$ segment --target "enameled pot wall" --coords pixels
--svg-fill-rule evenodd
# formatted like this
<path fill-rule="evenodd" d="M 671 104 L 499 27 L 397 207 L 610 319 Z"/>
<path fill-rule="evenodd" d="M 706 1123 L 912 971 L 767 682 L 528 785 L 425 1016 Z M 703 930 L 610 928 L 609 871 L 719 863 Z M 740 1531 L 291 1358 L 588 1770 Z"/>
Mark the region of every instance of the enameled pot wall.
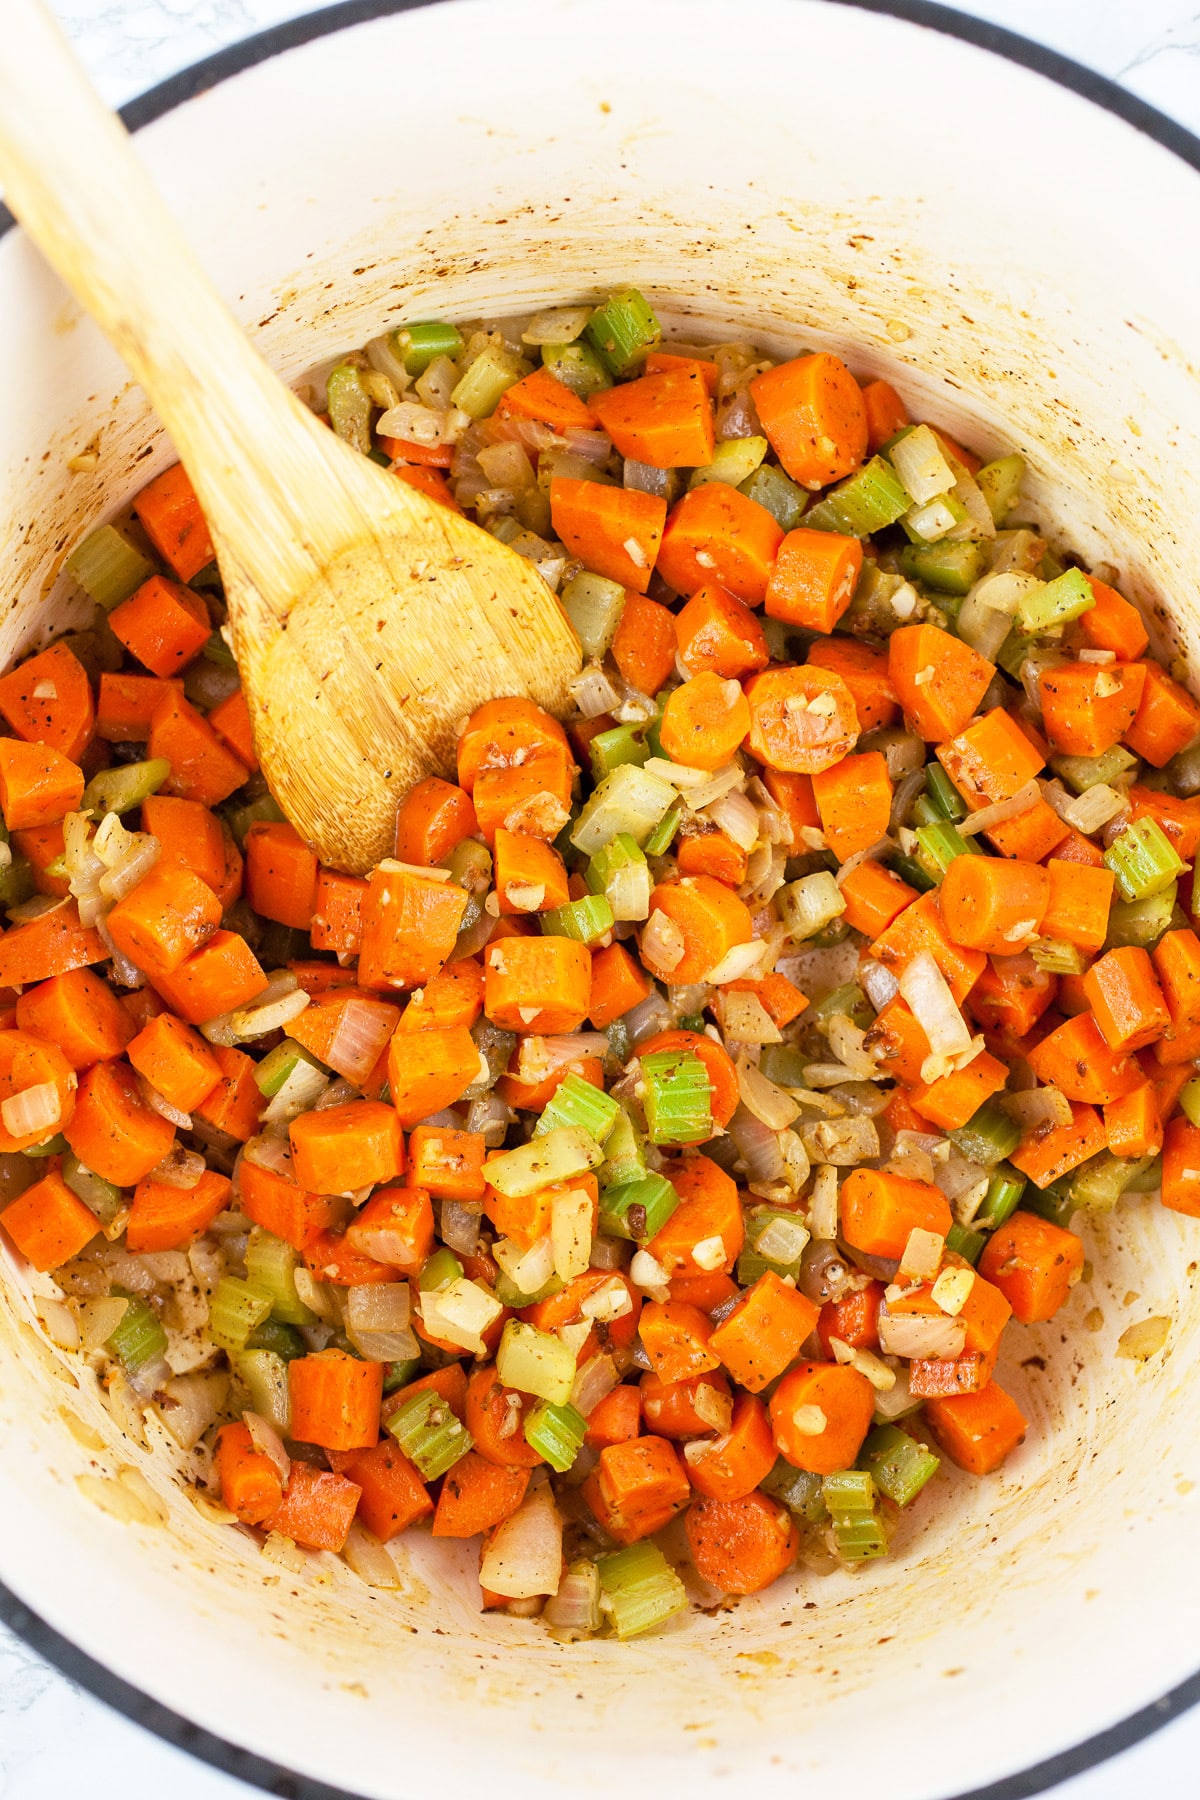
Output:
<path fill-rule="evenodd" d="M 291 377 L 405 318 L 517 311 L 635 281 L 688 337 L 750 333 L 777 347 L 834 346 L 862 376 L 887 372 L 918 411 L 986 450 L 1016 446 L 1031 460 L 1034 497 L 1062 543 L 1114 566 L 1187 657 L 1200 639 L 1193 575 L 1200 543 L 1200 177 L 1145 135 L 1043 77 L 930 28 L 819 0 L 458 0 L 361 23 L 271 58 L 183 105 L 139 134 L 138 144 L 236 310 L 272 362 Z M 1200 1464 L 1191 1388 L 1200 1354 L 1200 1227 L 1139 1202 L 1098 1223 L 1088 1239 L 1093 1271 L 1054 1326 L 1014 1330 L 1005 1380 L 1033 1420 L 1028 1443 L 991 1482 L 949 1480 L 920 1506 L 894 1559 L 851 1576 L 809 1577 L 637 1644 L 554 1645 L 536 1625 L 478 1614 L 470 1554 L 401 1547 L 405 1591 L 382 1597 L 324 1558 L 298 1578 L 263 1560 L 249 1537 L 210 1524 L 173 1489 L 163 1433 L 151 1422 L 145 1447 L 121 1440 L 88 1372 L 48 1347 L 35 1322 L 40 1284 L 6 1258 L 0 1267 L 0 1580 L 96 1660 L 202 1726 L 292 1768 L 363 1794 L 609 1795 L 630 1778 L 661 1796 L 885 1787 L 893 1800 L 930 1800 L 984 1786 L 1111 1726 L 1193 1673 L 1200 1567 L 1192 1555 Z M 137 390 L 20 237 L 0 243 L 0 542 L 4 547 L 0 661 L 7 662 L 71 619 L 73 599 L 54 572 L 76 538 L 171 458 Z M 160 1526 L 117 1524 L 79 1491 L 77 1476 L 143 1470 L 164 1501 Z M 1144 1365 L 1114 1357 L 1117 1335 L 1150 1314 L 1171 1316 L 1167 1348 Z M 100 468 L 88 477 L 65 467 L 100 429 Z"/>

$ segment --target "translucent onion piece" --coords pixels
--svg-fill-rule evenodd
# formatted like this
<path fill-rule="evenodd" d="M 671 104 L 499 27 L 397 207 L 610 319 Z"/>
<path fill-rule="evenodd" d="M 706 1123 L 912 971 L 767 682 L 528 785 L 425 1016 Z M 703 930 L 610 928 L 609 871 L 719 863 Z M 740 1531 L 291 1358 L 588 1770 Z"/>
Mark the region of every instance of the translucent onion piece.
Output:
<path fill-rule="evenodd" d="M 382 1590 L 398 1590 L 402 1584 L 397 1566 L 388 1548 L 356 1519 L 351 1526 L 341 1554 L 348 1567 L 368 1586 Z"/>
<path fill-rule="evenodd" d="M 133 840 L 126 853 L 99 878 L 99 891 L 105 899 L 114 904 L 131 892 L 144 878 L 160 859 L 161 847 L 157 838 L 145 833 L 130 834 Z"/>
<path fill-rule="evenodd" d="M 604 713 L 614 711 L 620 702 L 620 696 L 607 673 L 597 664 L 588 664 L 568 684 L 573 700 L 584 718 L 594 718 Z"/>
<path fill-rule="evenodd" d="M 898 994 L 899 984 L 893 972 L 875 959 L 866 956 L 860 965 L 859 983 L 870 1004 L 877 1014 Z"/>
<path fill-rule="evenodd" d="M 733 946 L 719 962 L 706 972 L 704 980 L 711 985 L 719 985 L 744 978 L 760 968 L 766 955 L 767 945 L 759 938 L 748 943 Z"/>
<path fill-rule="evenodd" d="M 962 835 L 968 837 L 976 835 L 1031 809 L 1041 797 L 1041 791 L 1036 780 L 1031 780 L 1010 798 L 981 809 L 959 823 L 958 829 Z"/>
<path fill-rule="evenodd" d="M 332 1039 L 322 1059 L 341 1076 L 359 1085 L 369 1076 L 394 1031 L 397 1018 L 397 1008 L 387 1003 L 364 998 L 355 998 L 348 1001 L 342 1011 Z"/>
<path fill-rule="evenodd" d="M 593 1032 L 580 1032 L 570 1035 L 546 1036 L 532 1035 L 521 1040 L 518 1055 L 516 1073 L 521 1082 L 540 1083 L 559 1070 L 575 1065 L 587 1057 L 605 1057 L 609 1051 L 609 1043 L 605 1034 Z"/>
<path fill-rule="evenodd" d="M 899 989 L 925 1033 L 933 1055 L 953 1057 L 971 1048 L 971 1034 L 946 981 L 930 952 L 922 949 L 910 962 L 899 977 Z"/>
<path fill-rule="evenodd" d="M 533 315 L 521 334 L 522 342 L 532 345 L 574 343 L 582 333 L 593 310 L 589 305 L 542 310 Z"/>
<path fill-rule="evenodd" d="M 553 1633 L 569 1636 L 588 1636 L 598 1631 L 601 1625 L 600 1586 L 598 1571 L 594 1562 L 582 1561 L 570 1565 L 561 1580 L 557 1593 L 548 1600 L 542 1615 Z"/>
<path fill-rule="evenodd" d="M 595 1408 L 618 1384 L 619 1376 L 613 1359 L 610 1355 L 603 1353 L 592 1357 L 578 1369 L 572 1389 L 570 1402 L 586 1419 Z"/>
<path fill-rule="evenodd" d="M 281 1436 L 274 1426 L 260 1414 L 247 1410 L 242 1416 L 256 1450 L 267 1456 L 274 1466 L 285 1487 L 291 1471 L 291 1460 L 287 1453 Z"/>
<path fill-rule="evenodd" d="M 749 1181 L 774 1181 L 782 1179 L 785 1171 L 785 1162 L 778 1129 L 772 1129 L 743 1104 L 737 1108 L 728 1126 L 728 1133 L 746 1167 Z"/>
<path fill-rule="evenodd" d="M 257 1003 L 229 1015 L 229 1027 L 235 1041 L 249 1041 L 280 1029 L 304 1011 L 310 1003 L 311 997 L 298 987 L 265 1004 Z"/>
<path fill-rule="evenodd" d="M 759 813 L 745 793 L 731 791 L 708 806 L 703 814 L 715 824 L 736 844 L 747 853 L 753 849 L 759 837 Z"/>
<path fill-rule="evenodd" d="M 15 1138 L 33 1138 L 48 1135 L 61 1120 L 61 1103 L 57 1083 L 45 1082 L 32 1085 L 10 1096 L 0 1103 L 0 1121 L 8 1134 Z"/>
<path fill-rule="evenodd" d="M 428 447 L 433 447 L 450 440 L 448 411 L 405 400 L 382 414 L 376 423 L 375 429 L 379 436 L 391 437 Z"/>
<path fill-rule="evenodd" d="M 420 1348 L 411 1327 L 411 1291 L 408 1282 L 360 1284 L 345 1290 L 344 1307 L 346 1332 L 351 1341 L 365 1358 L 376 1361 L 400 1361 L 416 1356 Z"/>
<path fill-rule="evenodd" d="M 646 967 L 661 978 L 667 978 L 683 959 L 686 946 L 682 930 L 667 914 L 656 908 L 651 913 L 643 930 L 641 942 L 641 955 Z"/>
<path fill-rule="evenodd" d="M 626 1014 L 624 1018 L 631 1044 L 635 1046 L 645 1038 L 670 1028 L 675 1022 L 672 1009 L 663 995 L 655 990 Z"/>
<path fill-rule="evenodd" d="M 567 454 L 579 457 L 588 462 L 600 466 L 607 462 L 613 446 L 610 438 L 604 432 L 573 428 L 562 434 Z"/>
<path fill-rule="evenodd" d="M 782 1034 L 756 995 L 747 991 L 729 991 L 721 997 L 721 1023 L 725 1040 L 753 1045 L 774 1044 L 782 1041 Z"/>
<path fill-rule="evenodd" d="M 845 1013 L 835 1013 L 826 1021 L 826 1033 L 831 1049 L 836 1057 L 860 1079 L 869 1080 L 878 1075 L 878 1064 L 874 1055 L 864 1047 L 865 1034 Z"/>
<path fill-rule="evenodd" d="M 966 1338 L 966 1325 L 962 1319 L 945 1316 L 890 1314 L 885 1303 L 879 1313 L 879 1334 L 881 1347 L 886 1353 L 910 1359 L 955 1360 L 962 1352 Z"/>
<path fill-rule="evenodd" d="M 442 1203 L 440 1214 L 440 1236 L 446 1246 L 460 1255 L 473 1255 L 478 1248 L 481 1225 L 480 1212 L 451 1199 Z"/>
<path fill-rule="evenodd" d="M 159 1164 L 152 1170 L 149 1178 L 183 1190 L 191 1190 L 197 1186 L 207 1167 L 204 1157 L 177 1144 Z"/>
<path fill-rule="evenodd" d="M 480 1568 L 480 1582 L 494 1592 L 516 1600 L 556 1594 L 561 1579 L 563 1524 L 548 1483 L 531 1483 L 529 1494 L 519 1510 L 499 1526 L 484 1550 Z"/>
<path fill-rule="evenodd" d="M 242 1152 L 245 1160 L 290 1180 L 294 1178 L 289 1140 L 286 1136 L 264 1133 L 247 1141 Z"/>
<path fill-rule="evenodd" d="M 1069 1125 L 1073 1119 L 1070 1104 L 1058 1088 L 1053 1086 L 1044 1086 L 1002 1096 L 1000 1100 L 1003 1109 L 1021 1130 L 1023 1136 L 1044 1125 L 1054 1128 Z"/>
<path fill-rule="evenodd" d="M 790 1095 L 766 1078 L 754 1063 L 744 1054 L 737 1059 L 737 1076 L 741 1101 L 752 1115 L 775 1132 L 790 1125 L 800 1112 L 800 1107 Z"/>
<path fill-rule="evenodd" d="M 181 1129 L 188 1130 L 192 1128 L 192 1117 L 173 1105 L 143 1076 L 139 1074 L 138 1083 L 142 1096 L 148 1106 L 162 1117 Z"/>

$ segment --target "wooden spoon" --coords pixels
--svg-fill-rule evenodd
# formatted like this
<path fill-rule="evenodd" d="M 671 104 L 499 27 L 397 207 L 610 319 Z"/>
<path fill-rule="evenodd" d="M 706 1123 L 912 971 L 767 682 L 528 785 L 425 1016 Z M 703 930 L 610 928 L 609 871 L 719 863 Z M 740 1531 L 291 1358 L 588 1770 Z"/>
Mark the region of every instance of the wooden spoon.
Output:
<path fill-rule="evenodd" d="M 563 712 L 581 651 L 559 604 L 533 566 L 473 524 L 420 494 L 338 439 L 262 363 L 203 272 L 136 156 L 124 128 L 98 97 L 39 0 L 5 0 L 0 78 L 0 180 L 11 208 L 82 306 L 97 320 L 145 390 L 188 470 L 209 523 L 225 588 L 230 626 L 264 772 L 284 812 L 326 863 L 360 873 L 391 852 L 396 805 L 414 779 L 453 769 L 456 726 L 473 707 L 492 695 L 526 694 L 551 711 Z"/>

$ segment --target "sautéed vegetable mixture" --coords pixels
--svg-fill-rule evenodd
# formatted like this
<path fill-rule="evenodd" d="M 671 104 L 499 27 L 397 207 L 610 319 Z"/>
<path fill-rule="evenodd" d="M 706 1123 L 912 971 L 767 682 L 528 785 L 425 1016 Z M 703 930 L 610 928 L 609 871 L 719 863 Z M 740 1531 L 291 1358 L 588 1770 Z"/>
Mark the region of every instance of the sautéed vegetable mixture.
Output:
<path fill-rule="evenodd" d="M 500 695 L 461 722 L 456 769 L 420 782 L 398 807 L 394 854 L 363 879 L 318 866 L 259 775 L 205 523 L 182 467 L 153 479 L 125 521 L 94 529 L 66 562 L 97 617 L 0 678 L 1 741 L 0 1136 L 4 1237 L 30 1265 L 53 1336 L 88 1360 L 124 1424 L 153 1411 L 175 1439 L 199 1504 L 282 1560 L 339 1552 L 367 1582 L 396 1585 L 389 1541 L 412 1528 L 477 1545 L 482 1606 L 542 1617 L 562 1637 L 656 1628 L 698 1598 L 760 1591 L 791 1569 L 883 1558 L 903 1508 L 934 1512 L 943 1462 L 985 1478 L 1022 1442 L 1027 1420 L 995 1374 L 1002 1343 L 1059 1311 L 1085 1270 L 1072 1220 L 1129 1196 L 1200 1215 L 1199 704 L 1151 653 L 1140 613 L 1113 585 L 1052 550 L 1022 501 L 1022 457 L 986 462 L 827 352 L 774 362 L 748 343 L 665 347 L 651 306 L 634 290 L 490 329 L 411 323 L 345 358 L 309 396 L 336 433 L 440 504 L 467 513 L 537 566 L 561 599 L 586 655 L 568 720 Z"/>

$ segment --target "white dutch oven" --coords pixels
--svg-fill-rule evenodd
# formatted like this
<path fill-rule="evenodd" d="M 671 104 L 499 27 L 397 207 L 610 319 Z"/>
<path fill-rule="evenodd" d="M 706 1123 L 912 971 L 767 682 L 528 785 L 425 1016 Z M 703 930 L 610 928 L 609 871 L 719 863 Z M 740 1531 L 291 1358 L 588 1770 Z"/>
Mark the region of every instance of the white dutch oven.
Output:
<path fill-rule="evenodd" d="M 1187 652 L 1200 635 L 1194 576 L 1200 545 L 1200 146 L 1125 99 L 1125 120 L 1040 73 L 965 41 L 982 29 L 931 8 L 915 19 L 813 0 L 465 0 L 392 13 L 368 0 L 253 45 L 150 104 L 138 144 L 226 294 L 270 360 L 291 376 L 403 318 L 521 310 L 634 281 L 692 338 L 720 323 L 778 346 L 833 346 L 864 376 L 886 373 L 921 412 L 982 448 L 1019 447 L 1065 544 L 1112 564 Z M 1053 1326 L 1015 1330 L 1003 1378 L 1033 1421 L 1028 1443 L 992 1481 L 945 1483 L 895 1558 L 855 1575 L 805 1579 L 637 1644 L 554 1645 L 535 1624 L 479 1615 L 470 1557 L 404 1547 L 405 1591 L 381 1597 L 334 1564 L 298 1578 L 264 1562 L 250 1538 L 209 1524 L 173 1490 L 160 1432 L 143 1449 L 121 1439 L 86 1374 L 44 1344 L 26 1276 L 7 1260 L 0 1320 L 0 1578 L 43 1622 L 110 1672 L 229 1745 L 365 1796 L 614 1794 L 630 1784 L 662 1797 L 886 1791 L 892 1800 L 1035 1791 L 1071 1760 L 1010 1784 L 1005 1778 L 1083 1745 L 1075 1766 L 1148 1723 L 1086 1745 L 1190 1678 L 1197 1663 L 1200 1302 L 1194 1292 L 1200 1228 L 1149 1205 L 1124 1209 L 1091 1233 L 1092 1274 Z M 0 542 L 4 550 L 3 663 L 66 624 L 73 601 L 52 579 L 66 549 L 171 458 L 138 391 L 16 232 L 0 245 Z M 76 1476 L 142 1468 L 166 1502 L 165 1526 L 120 1525 L 83 1497 Z M 1173 1318 L 1167 1349 L 1142 1366 L 1113 1356 L 1120 1331 L 1150 1313 Z M 1044 57 L 1059 79 L 1114 106 L 1115 90 Z M 65 462 L 101 428 L 99 472 L 71 476 Z"/>

